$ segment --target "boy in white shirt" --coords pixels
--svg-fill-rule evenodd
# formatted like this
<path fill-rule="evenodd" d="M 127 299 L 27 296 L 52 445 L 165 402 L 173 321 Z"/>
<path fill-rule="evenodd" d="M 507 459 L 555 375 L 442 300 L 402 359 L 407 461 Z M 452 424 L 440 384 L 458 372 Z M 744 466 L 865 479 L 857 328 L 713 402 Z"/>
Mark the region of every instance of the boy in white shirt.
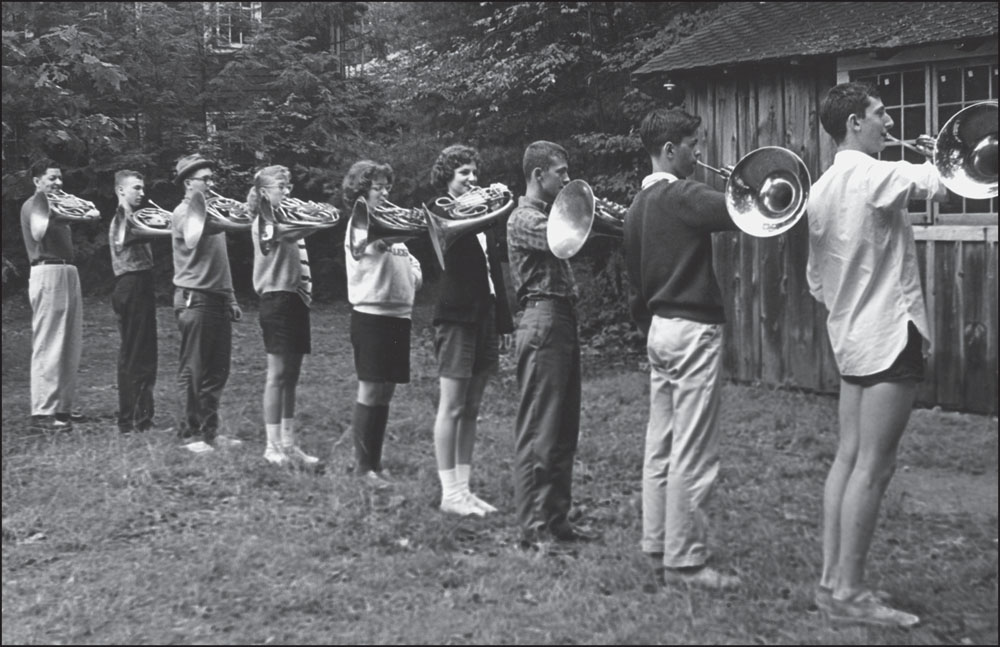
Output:
<path fill-rule="evenodd" d="M 875 90 L 866 84 L 844 83 L 831 89 L 821 105 L 820 121 L 839 146 L 833 164 L 812 187 L 809 200 L 809 254 L 807 273 L 811 294 L 828 309 L 827 330 L 841 377 L 838 450 L 824 489 L 823 571 L 816 592 L 816 604 L 833 619 L 868 624 L 909 627 L 920 622 L 917 616 L 892 608 L 864 584 L 864 567 L 876 523 L 880 503 L 894 470 L 898 445 L 912 409 L 917 383 L 924 378 L 923 342 L 931 337 L 920 281 L 913 232 L 906 210 L 909 199 L 945 199 L 946 193 L 935 166 L 877 160 L 893 124 Z"/>

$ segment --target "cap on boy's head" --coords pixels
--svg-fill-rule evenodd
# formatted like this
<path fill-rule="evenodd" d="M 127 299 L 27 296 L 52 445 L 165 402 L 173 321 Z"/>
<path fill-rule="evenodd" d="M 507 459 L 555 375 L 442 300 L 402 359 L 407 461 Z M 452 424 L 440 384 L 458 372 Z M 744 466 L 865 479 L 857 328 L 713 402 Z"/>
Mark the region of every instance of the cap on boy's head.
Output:
<path fill-rule="evenodd" d="M 205 158 L 199 154 L 195 153 L 181 158 L 176 165 L 176 175 L 175 182 L 179 184 L 183 182 L 189 175 L 200 169 L 212 166 L 212 162 Z"/>

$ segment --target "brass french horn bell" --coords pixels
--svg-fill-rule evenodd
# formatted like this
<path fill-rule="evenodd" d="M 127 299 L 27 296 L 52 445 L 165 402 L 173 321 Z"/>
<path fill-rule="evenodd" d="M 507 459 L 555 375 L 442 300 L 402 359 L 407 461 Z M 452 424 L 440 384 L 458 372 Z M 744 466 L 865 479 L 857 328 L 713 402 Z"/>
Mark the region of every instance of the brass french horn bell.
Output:
<path fill-rule="evenodd" d="M 418 209 L 406 209 L 387 202 L 384 207 L 372 211 L 363 196 L 359 196 L 354 203 L 348 225 L 348 239 L 352 257 L 356 260 L 360 259 L 368 245 L 380 240 L 388 244 L 409 240 L 423 234 L 428 228 Z"/>
<path fill-rule="evenodd" d="M 581 179 L 576 179 L 564 186 L 557 195 L 550 210 L 546 232 L 549 249 L 557 258 L 566 259 L 575 256 L 590 238 L 596 236 L 605 236 L 619 239 L 623 238 L 624 216 L 628 208 L 595 196 L 589 184 Z"/>
<path fill-rule="evenodd" d="M 258 241 L 259 248 L 264 255 L 268 255 L 278 242 L 286 240 L 300 240 L 318 231 L 335 226 L 341 221 L 340 211 L 328 204 L 309 202 L 291 198 L 286 198 L 275 208 L 266 196 L 262 196 L 259 207 L 260 217 Z"/>
<path fill-rule="evenodd" d="M 196 247 L 202 236 L 225 232 L 248 232 L 252 224 L 247 205 L 213 192 L 211 197 L 206 198 L 202 192 L 196 190 L 189 202 L 187 216 L 182 227 L 185 243 L 190 249 Z"/>
<path fill-rule="evenodd" d="M 725 197 L 728 214 L 740 230 L 754 237 L 771 237 L 779 235 L 791 229 L 805 213 L 811 184 L 811 177 L 803 161 L 793 152 L 781 147 L 769 146 L 756 149 L 745 156 L 730 170 L 714 168 L 697 160 L 698 164 L 726 178 Z"/>
<path fill-rule="evenodd" d="M 48 194 L 39 192 L 32 197 L 28 203 L 29 226 L 32 237 L 35 241 L 41 241 L 47 232 L 50 222 L 65 223 L 71 224 L 93 222 L 100 220 L 100 214 L 94 203 L 83 199 L 60 190 Z"/>
<path fill-rule="evenodd" d="M 970 199 L 990 199 L 998 196 L 998 163 L 997 159 L 998 103 L 993 100 L 974 104 L 959 111 L 949 119 L 939 133 L 930 152 L 891 136 L 887 138 L 930 158 L 940 174 L 942 183 L 954 193 Z"/>
<path fill-rule="evenodd" d="M 115 233 L 114 240 L 115 246 L 118 251 L 131 244 L 155 238 L 172 236 L 172 213 L 160 207 L 150 199 L 151 206 L 131 212 L 118 227 Z"/>
<path fill-rule="evenodd" d="M 477 187 L 450 203 L 444 202 L 439 198 L 434 205 L 445 209 L 451 217 L 441 217 L 424 204 L 424 213 L 431 242 L 441 268 L 446 269 L 445 256 L 448 250 L 455 241 L 467 235 L 480 233 L 488 229 L 511 212 L 515 205 L 512 193 L 503 184 L 495 184 L 485 188 Z"/>

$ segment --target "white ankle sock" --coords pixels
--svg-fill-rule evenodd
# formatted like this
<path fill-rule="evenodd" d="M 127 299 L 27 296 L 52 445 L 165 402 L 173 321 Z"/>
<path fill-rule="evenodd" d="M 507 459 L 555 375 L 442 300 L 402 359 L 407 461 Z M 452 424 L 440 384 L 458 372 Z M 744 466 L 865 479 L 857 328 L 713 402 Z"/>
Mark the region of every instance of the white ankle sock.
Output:
<path fill-rule="evenodd" d="M 279 449 L 281 445 L 281 427 L 280 423 L 270 424 L 266 422 L 265 426 L 267 438 L 267 443 Z"/>
<path fill-rule="evenodd" d="M 442 490 L 442 501 L 454 501 L 460 499 L 462 492 L 460 484 L 457 479 L 456 470 L 454 468 L 447 470 L 438 470 L 439 477 L 441 482 Z"/>
<path fill-rule="evenodd" d="M 459 487 L 462 492 L 470 492 L 470 487 L 471 465 L 467 464 L 456 464 L 455 468 L 456 478 Z"/>
<path fill-rule="evenodd" d="M 281 446 L 284 448 L 289 449 L 295 446 L 295 422 L 294 418 L 282 418 L 280 426 L 280 432 Z"/>

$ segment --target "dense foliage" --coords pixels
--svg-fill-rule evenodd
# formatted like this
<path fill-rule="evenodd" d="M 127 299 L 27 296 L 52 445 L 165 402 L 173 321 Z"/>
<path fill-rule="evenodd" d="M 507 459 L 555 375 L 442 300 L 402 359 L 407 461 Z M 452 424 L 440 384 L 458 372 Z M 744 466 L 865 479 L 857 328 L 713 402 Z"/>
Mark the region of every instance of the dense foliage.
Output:
<path fill-rule="evenodd" d="M 95 201 L 109 220 L 114 206 L 111 176 L 120 167 L 144 171 L 149 196 L 169 209 L 179 200 L 179 189 L 171 183 L 175 159 L 196 149 L 221 161 L 219 193 L 242 199 L 255 167 L 276 162 L 292 167 L 297 197 L 328 200 L 340 207 L 339 183 L 349 164 L 363 156 L 390 161 L 398 174 L 392 201 L 409 206 L 431 196 L 427 173 L 436 154 L 449 143 L 464 142 L 478 147 L 484 160 L 481 182 L 501 181 L 522 192 L 521 155 L 526 144 L 544 138 L 564 144 L 571 152 L 571 175 L 588 180 L 599 196 L 627 204 L 648 164 L 632 131 L 654 100 L 630 85 L 629 72 L 688 33 L 715 11 L 712 3 L 515 2 L 511 3 L 264 3 L 263 19 L 246 46 L 232 51 L 212 46 L 210 3 L 7 3 L 3 5 L 4 254 L 24 281 L 25 260 L 16 213 L 32 189 L 25 169 L 32 160 L 47 154 L 63 166 L 67 191 Z M 597 239 L 579 257 L 583 275 L 599 277 L 595 304 L 607 324 L 622 320 L 621 299 L 603 293 L 623 289 L 616 243 Z M 318 286 L 333 286 L 319 297 L 342 296 L 342 227 L 309 238 Z M 110 275 L 104 227 L 77 227 L 75 234 L 86 290 L 105 288 Z M 250 242 L 231 236 L 231 256 L 238 290 L 249 290 Z"/>

